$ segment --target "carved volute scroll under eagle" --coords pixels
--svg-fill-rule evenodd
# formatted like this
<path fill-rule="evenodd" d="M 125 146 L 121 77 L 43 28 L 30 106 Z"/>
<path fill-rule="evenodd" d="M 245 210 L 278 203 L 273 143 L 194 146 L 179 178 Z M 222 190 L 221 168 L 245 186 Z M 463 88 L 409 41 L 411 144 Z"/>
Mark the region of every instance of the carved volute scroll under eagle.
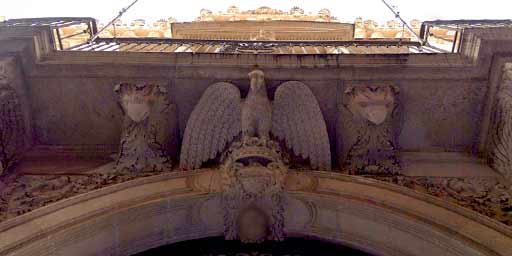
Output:
<path fill-rule="evenodd" d="M 373 85 L 350 85 L 345 89 L 343 97 L 343 104 L 340 108 L 341 115 L 338 119 L 338 144 L 342 146 L 338 153 L 339 162 L 352 174 L 395 174 L 400 172 L 400 164 L 397 150 L 398 124 L 399 120 L 398 101 L 399 90 L 396 86 L 381 84 L 375 84 Z"/>
<path fill-rule="evenodd" d="M 115 168 L 119 170 L 128 169 L 134 171 L 143 171 L 160 170 L 171 167 L 171 162 L 164 149 L 166 139 L 161 136 L 162 130 L 166 128 L 161 126 L 162 122 L 152 122 L 156 115 L 155 111 L 163 111 L 167 101 L 167 94 L 166 89 L 160 86 L 151 84 L 137 84 L 123 83 L 116 86 L 114 91 L 119 95 L 118 100 L 124 113 L 123 129 L 121 139 L 118 160 Z"/>
<path fill-rule="evenodd" d="M 181 169 L 197 169 L 207 160 L 214 159 L 225 150 L 226 146 L 241 135 L 242 141 L 255 137 L 262 139 L 264 143 L 274 139 L 281 141 L 298 156 L 308 160 L 313 169 L 330 170 L 331 166 L 331 158 L 329 142 L 325 122 L 316 98 L 311 91 L 305 84 L 295 81 L 285 82 L 277 88 L 273 103 L 268 96 L 263 71 L 255 70 L 249 73 L 250 87 L 246 98 L 242 100 L 240 90 L 233 84 L 222 82 L 209 86 L 194 109 L 187 123 L 182 144 L 180 163 Z"/>

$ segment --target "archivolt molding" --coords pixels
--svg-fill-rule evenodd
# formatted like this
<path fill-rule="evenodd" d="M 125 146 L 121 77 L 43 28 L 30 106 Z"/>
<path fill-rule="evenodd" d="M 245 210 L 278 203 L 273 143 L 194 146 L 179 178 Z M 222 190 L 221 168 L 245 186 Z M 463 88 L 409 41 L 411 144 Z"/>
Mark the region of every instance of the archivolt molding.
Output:
<path fill-rule="evenodd" d="M 448 255 L 512 255 L 512 232 L 511 228 L 464 208 L 406 188 L 371 179 L 323 172 L 291 173 L 285 178 L 284 223 L 285 237 L 296 236 L 310 236 L 351 246 L 380 255 L 425 255 L 426 249 Z M 171 173 L 141 178 L 78 195 L 49 205 L 0 223 L 0 255 L 11 253 L 45 253 L 65 254 L 74 250 L 83 250 L 84 254 L 127 255 L 165 244 L 197 238 L 223 235 L 224 228 L 220 184 L 215 180 L 218 170 L 205 170 Z"/>

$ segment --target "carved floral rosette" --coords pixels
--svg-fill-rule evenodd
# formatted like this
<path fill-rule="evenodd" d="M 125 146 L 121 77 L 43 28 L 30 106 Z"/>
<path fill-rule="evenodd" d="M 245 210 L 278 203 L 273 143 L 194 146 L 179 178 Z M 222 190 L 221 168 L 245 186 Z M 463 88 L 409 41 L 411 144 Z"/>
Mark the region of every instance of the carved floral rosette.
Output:
<path fill-rule="evenodd" d="M 284 209 L 283 204 L 284 196 L 283 183 L 287 170 L 286 157 L 276 142 L 263 140 L 256 137 L 252 137 L 241 141 L 233 143 L 223 156 L 221 169 L 223 184 L 222 199 L 224 211 L 225 239 L 230 240 L 240 239 L 244 243 L 257 243 L 266 240 L 273 240 L 280 241 L 284 239 L 283 225 L 284 221 Z"/>
<path fill-rule="evenodd" d="M 169 158 L 165 155 L 164 142 L 158 141 L 158 127 L 153 126 L 151 121 L 155 105 L 161 101 L 166 101 L 167 95 L 166 89 L 160 86 L 151 84 L 133 84 L 125 83 L 117 86 L 114 91 L 119 95 L 118 100 L 122 108 L 125 115 L 118 158 L 116 166 L 116 169 L 121 170 L 126 169 L 134 171 L 151 170 L 161 170 L 172 167 Z"/>

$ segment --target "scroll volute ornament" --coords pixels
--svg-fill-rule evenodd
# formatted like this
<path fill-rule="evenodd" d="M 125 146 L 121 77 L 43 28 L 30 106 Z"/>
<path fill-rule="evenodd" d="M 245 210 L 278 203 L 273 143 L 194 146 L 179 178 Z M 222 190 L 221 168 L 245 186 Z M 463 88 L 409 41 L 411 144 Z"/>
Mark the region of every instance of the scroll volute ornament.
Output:
<path fill-rule="evenodd" d="M 118 95 L 118 100 L 124 113 L 123 129 L 116 169 L 127 169 L 135 171 L 150 170 L 161 170 L 164 168 L 170 168 L 171 164 L 169 159 L 165 153 L 165 142 L 158 140 L 159 129 L 158 125 L 151 122 L 153 110 L 156 104 L 162 101 L 167 101 L 167 92 L 165 88 L 157 85 L 144 83 L 138 84 L 123 83 L 116 86 L 114 90 Z"/>
<path fill-rule="evenodd" d="M 399 105 L 399 90 L 397 86 L 386 84 L 361 84 L 359 85 L 349 85 L 345 90 L 343 96 L 343 105 L 341 108 L 341 116 L 338 122 L 339 133 L 342 149 L 340 156 L 340 162 L 351 174 L 395 174 L 399 173 L 401 169 L 397 150 L 398 146 L 397 143 L 399 115 L 398 107 Z"/>

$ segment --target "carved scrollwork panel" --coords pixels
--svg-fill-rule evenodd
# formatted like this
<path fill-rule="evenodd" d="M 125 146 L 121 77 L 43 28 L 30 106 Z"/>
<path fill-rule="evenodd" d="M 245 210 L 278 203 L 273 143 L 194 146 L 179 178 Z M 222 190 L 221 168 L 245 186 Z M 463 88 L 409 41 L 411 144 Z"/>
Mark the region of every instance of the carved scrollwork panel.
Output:
<path fill-rule="evenodd" d="M 140 171 L 144 169 L 160 170 L 171 167 L 170 157 L 167 155 L 166 148 L 167 142 L 166 131 L 169 127 L 166 124 L 165 113 L 169 106 L 166 89 L 160 86 L 151 84 L 134 84 L 124 83 L 116 86 L 115 91 L 119 96 L 118 100 L 125 115 L 123 123 L 123 130 L 120 143 L 119 154 L 116 166 L 117 169 L 129 169 L 135 171 Z"/>
<path fill-rule="evenodd" d="M 13 59 L 0 59 L 0 175 L 8 171 L 20 158 L 26 146 L 25 139 L 25 123 L 20 100 L 16 91 L 11 85 L 14 81 L 15 77 L 15 65 Z"/>
<path fill-rule="evenodd" d="M 20 176 L 8 184 L 0 193 L 0 221 L 18 216 L 44 206 L 70 197 L 134 179 L 162 174 L 164 170 L 159 171 L 133 172 L 125 169 L 116 171 L 104 173 L 94 173 L 79 175 L 26 175 Z M 109 170 L 108 165 L 104 167 Z"/>
<path fill-rule="evenodd" d="M 369 176 L 376 179 L 389 182 L 438 197 L 445 201 L 452 202 L 489 217 L 508 225 L 512 225 L 512 187 L 508 184 L 501 182 L 497 177 L 419 177 L 397 176 L 393 177 L 375 176 Z"/>
<path fill-rule="evenodd" d="M 337 123 L 339 150 L 338 155 L 339 161 L 343 167 L 353 174 L 394 174 L 399 173 L 401 169 L 398 151 L 398 144 L 397 139 L 399 131 L 399 90 L 396 86 L 385 84 L 365 84 L 363 85 L 351 85 L 346 88 L 342 97 L 343 103 L 340 107 L 340 116 Z"/>
<path fill-rule="evenodd" d="M 257 243 L 266 240 L 284 240 L 284 191 L 283 187 L 287 168 L 284 163 L 278 144 L 271 141 L 269 142 L 263 139 L 253 137 L 245 139 L 242 143 L 234 143 L 223 157 L 223 163 L 221 170 L 223 183 L 222 198 L 222 204 L 224 208 L 224 217 L 225 237 L 229 240 L 238 239 L 246 243 Z"/>

